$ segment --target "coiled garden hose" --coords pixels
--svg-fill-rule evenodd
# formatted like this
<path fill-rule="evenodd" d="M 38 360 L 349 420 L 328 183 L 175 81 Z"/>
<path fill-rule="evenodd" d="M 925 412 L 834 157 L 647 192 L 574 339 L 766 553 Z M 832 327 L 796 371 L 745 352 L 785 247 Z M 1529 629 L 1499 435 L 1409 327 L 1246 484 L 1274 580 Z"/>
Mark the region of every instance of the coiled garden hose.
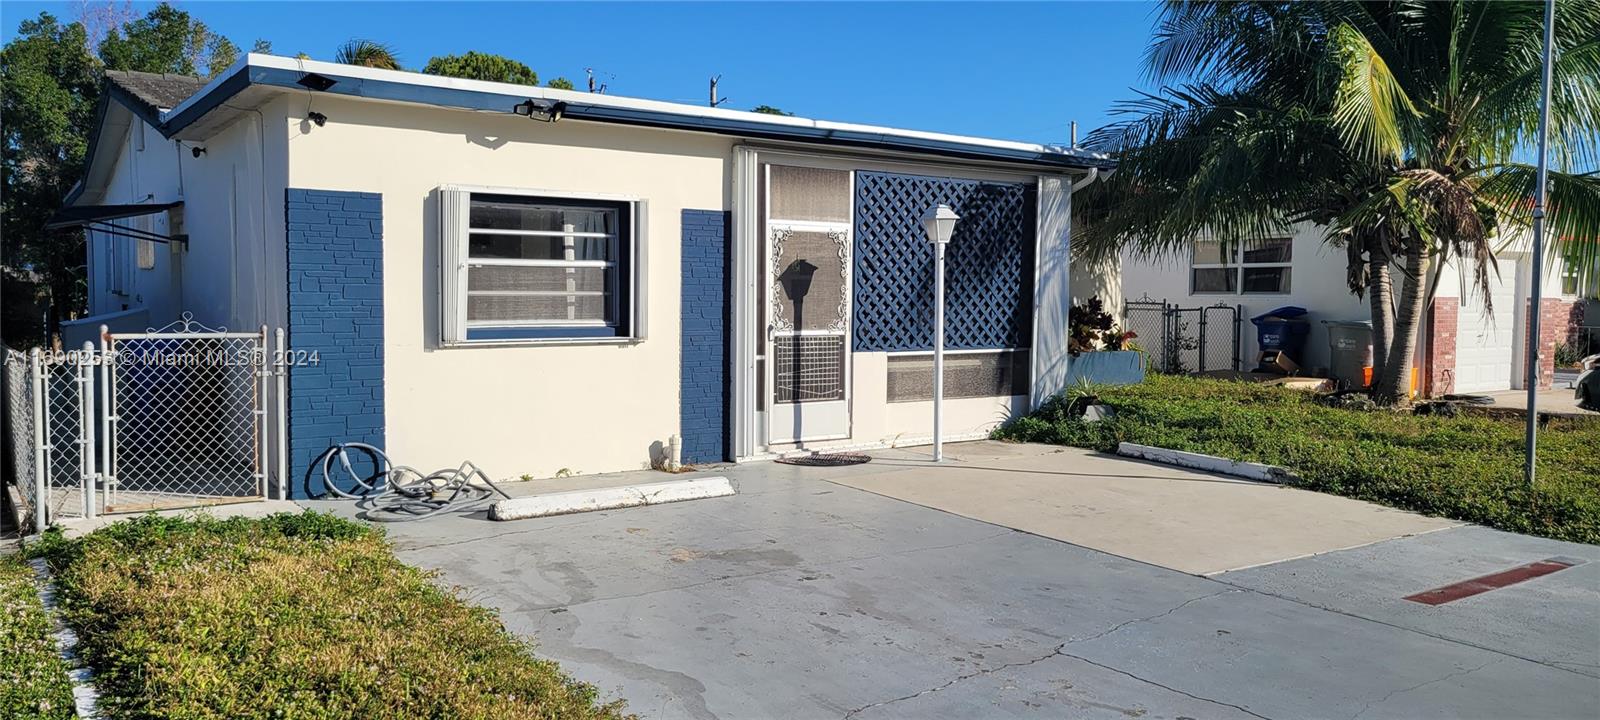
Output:
<path fill-rule="evenodd" d="M 367 519 L 380 522 L 402 522 L 419 520 L 454 511 L 474 509 L 499 497 L 510 498 L 482 470 L 469 460 L 454 469 L 442 469 L 426 475 L 408 466 L 395 466 L 379 448 L 363 443 L 350 442 L 337 445 L 324 454 L 321 470 L 325 488 L 330 495 L 356 501 Z M 351 450 L 366 454 L 374 464 L 375 472 L 366 478 L 356 471 L 349 458 Z M 355 487 L 349 493 L 334 482 L 332 470 L 336 457 L 346 480 Z"/>

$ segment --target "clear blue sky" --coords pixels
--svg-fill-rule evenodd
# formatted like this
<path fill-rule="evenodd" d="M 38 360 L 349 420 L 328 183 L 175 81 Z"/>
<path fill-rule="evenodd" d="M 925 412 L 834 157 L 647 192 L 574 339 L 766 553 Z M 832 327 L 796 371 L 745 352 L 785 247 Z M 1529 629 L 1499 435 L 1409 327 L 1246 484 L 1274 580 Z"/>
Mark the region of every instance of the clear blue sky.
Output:
<path fill-rule="evenodd" d="M 1081 134 L 1107 121 L 1109 107 L 1141 82 L 1140 61 L 1154 18 L 1152 1 L 1029 3 L 591 3 L 203 2 L 191 0 L 175 3 L 247 50 L 258 37 L 272 42 L 275 54 L 331 59 L 337 46 L 353 36 L 375 39 L 393 46 L 407 68 L 420 68 L 433 55 L 475 50 L 506 55 L 530 64 L 543 79 L 564 75 L 583 88 L 585 67 L 594 67 L 612 94 L 705 103 L 708 77 L 722 74 L 721 94 L 740 110 L 767 103 L 809 117 L 1022 140 L 1058 142 L 1067 140 L 1069 121 L 1078 120 Z M 78 13 L 79 2 L 7 2 L 0 3 L 4 40 L 14 36 L 19 22 L 45 9 L 69 20 Z M 141 14 L 154 3 L 132 3 Z"/>

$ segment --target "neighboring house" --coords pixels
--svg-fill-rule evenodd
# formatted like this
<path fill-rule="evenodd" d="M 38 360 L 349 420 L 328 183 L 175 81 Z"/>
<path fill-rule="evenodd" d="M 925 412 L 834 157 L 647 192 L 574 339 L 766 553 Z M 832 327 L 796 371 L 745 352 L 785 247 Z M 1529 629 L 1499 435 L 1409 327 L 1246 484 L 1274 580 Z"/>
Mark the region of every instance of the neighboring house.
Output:
<path fill-rule="evenodd" d="M 1311 333 L 1302 367 L 1313 375 L 1326 373 L 1330 360 L 1325 320 L 1370 320 L 1369 303 L 1351 293 L 1346 282 L 1346 252 L 1326 243 L 1318 226 L 1300 225 L 1287 237 L 1255 245 L 1201 241 L 1185 256 L 1148 259 L 1125 256 L 1121 261 L 1124 294 L 1131 300 L 1146 296 L 1190 307 L 1222 303 L 1243 307 L 1243 359 L 1248 370 L 1259 352 L 1255 329 L 1247 319 L 1290 304 L 1308 309 Z M 1416 359 L 1422 392 L 1434 396 L 1450 393 L 1479 393 L 1523 387 L 1531 271 L 1528 243 L 1511 242 L 1496 256 L 1498 272 L 1491 275 L 1489 303 L 1456 263 L 1443 267 L 1431 305 L 1425 310 Z M 1555 342 L 1565 342 L 1582 320 L 1576 274 L 1554 258 L 1544 272 L 1541 311 L 1541 387 L 1551 386 Z M 1404 272 L 1395 270 L 1397 292 Z"/>
<path fill-rule="evenodd" d="M 675 435 L 687 463 L 760 458 L 794 449 L 919 444 L 931 439 L 931 251 L 919 217 L 937 203 L 951 204 L 963 217 L 949 251 L 946 437 L 975 437 L 1059 391 L 1066 384 L 1070 192 L 1113 164 L 1104 157 L 1068 148 L 872 127 L 251 54 L 212 81 L 111 72 L 84 180 L 62 215 L 88 224 L 91 310 L 102 318 L 136 316 L 160 326 L 187 310 L 206 325 L 286 327 L 295 353 L 316 352 L 320 364 L 294 367 L 289 380 L 290 472 L 296 477 L 333 442 L 373 441 L 403 464 L 432 469 L 471 459 L 501 477 L 635 469 L 661 461 Z M 128 228 L 188 241 L 159 244 L 107 233 Z"/>

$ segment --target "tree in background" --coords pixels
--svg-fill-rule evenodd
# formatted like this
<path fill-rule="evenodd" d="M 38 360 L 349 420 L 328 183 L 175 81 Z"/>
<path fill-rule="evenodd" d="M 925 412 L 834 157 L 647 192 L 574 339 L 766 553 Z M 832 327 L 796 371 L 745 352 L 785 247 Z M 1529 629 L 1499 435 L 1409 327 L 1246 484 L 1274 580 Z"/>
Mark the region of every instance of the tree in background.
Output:
<path fill-rule="evenodd" d="M 750 111 L 755 113 L 785 116 L 794 116 L 794 113 L 785 111 L 779 108 L 769 105 L 763 104 L 755 107 Z"/>
<path fill-rule="evenodd" d="M 401 70 L 400 60 L 389 46 L 368 39 L 352 39 L 338 49 L 333 60 L 337 63 L 392 70 Z"/>
<path fill-rule="evenodd" d="M 85 305 L 85 253 L 83 233 L 76 230 L 45 231 L 43 226 L 81 176 L 88 137 L 92 129 L 103 69 L 199 75 L 220 72 L 237 60 L 238 47 L 184 12 L 162 3 L 140 18 L 125 15 L 126 7 L 87 5 L 84 13 L 104 39 L 94 45 L 84 22 L 64 24 L 47 12 L 21 23 L 15 37 L 0 51 L 0 147 L 0 280 L 6 284 L 0 324 L 9 342 L 34 345 L 48 339 L 25 331 L 39 324 L 26 304 L 14 301 L 28 294 L 18 288 L 35 284 L 43 289 L 38 298 L 48 309 L 47 333 L 56 334 L 61 321 L 77 316 Z"/>
<path fill-rule="evenodd" d="M 21 22 L 17 35 L 0 53 L 0 113 L 6 120 L 0 127 L 3 138 L 3 160 L 0 164 L 0 207 L 6 288 L 3 324 L 7 340 L 22 344 L 39 344 L 43 337 L 23 334 L 39 325 L 27 303 L 14 302 L 28 293 L 18 288 L 37 286 L 43 294 L 35 299 L 50 307 L 49 329 L 57 328 L 64 315 L 84 306 L 83 268 L 85 258 L 81 232 L 49 232 L 42 227 L 80 176 L 89 129 L 93 122 L 100 68 L 87 50 L 85 29 L 81 23 L 63 24 L 46 12 L 34 19 Z"/>
<path fill-rule="evenodd" d="M 547 82 L 546 86 L 553 89 L 570 90 L 575 90 L 575 85 L 569 80 L 563 77 L 557 77 Z"/>
<path fill-rule="evenodd" d="M 442 76 L 526 85 L 538 85 L 538 74 L 524 63 L 499 55 L 469 51 L 460 55 L 434 56 L 428 62 L 421 72 Z"/>
<path fill-rule="evenodd" d="M 1374 398 L 1385 403 L 1404 402 L 1424 308 L 1430 296 L 1429 269 L 1454 260 L 1470 271 L 1486 302 L 1499 243 L 1515 243 L 1529 225 L 1535 169 L 1517 161 L 1535 141 L 1541 97 L 1543 4 L 1538 2 L 1423 1 L 1295 3 L 1168 0 L 1146 58 L 1148 75 L 1164 87 L 1118 108 L 1125 119 L 1093 132 L 1087 145 L 1116 155 L 1120 170 L 1079 197 L 1082 243 L 1093 256 L 1182 254 L 1201 238 L 1249 243 L 1284 234 L 1296 222 L 1320 224 L 1328 242 L 1346 249 L 1350 289 L 1369 297 L 1374 328 Z M 1553 157 L 1547 227 L 1558 252 L 1589 274 L 1600 257 L 1600 176 L 1571 171 L 1595 166 L 1600 149 L 1600 3 L 1561 3 L 1556 8 L 1556 50 L 1550 130 Z"/>
<path fill-rule="evenodd" d="M 231 66 L 238 58 L 239 48 L 227 38 L 210 30 L 204 23 L 194 19 L 186 12 L 163 2 L 143 17 L 110 30 L 98 47 L 99 56 L 107 69 L 173 73 L 194 76 L 212 76 Z"/>

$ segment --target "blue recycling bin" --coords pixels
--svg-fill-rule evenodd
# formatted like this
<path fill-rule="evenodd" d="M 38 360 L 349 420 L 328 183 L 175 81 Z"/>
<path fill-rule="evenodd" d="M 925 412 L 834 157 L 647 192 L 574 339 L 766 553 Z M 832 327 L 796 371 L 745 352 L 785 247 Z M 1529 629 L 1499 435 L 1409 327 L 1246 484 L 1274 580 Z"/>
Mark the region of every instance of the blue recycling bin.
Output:
<path fill-rule="evenodd" d="M 1308 312 L 1305 308 L 1297 306 L 1283 306 L 1254 317 L 1250 320 L 1257 328 L 1259 345 L 1262 356 L 1262 363 L 1266 364 L 1265 356 L 1271 353 L 1275 356 L 1280 353 L 1292 360 L 1297 365 L 1302 362 L 1304 349 L 1310 332 L 1310 322 L 1304 317 Z"/>

